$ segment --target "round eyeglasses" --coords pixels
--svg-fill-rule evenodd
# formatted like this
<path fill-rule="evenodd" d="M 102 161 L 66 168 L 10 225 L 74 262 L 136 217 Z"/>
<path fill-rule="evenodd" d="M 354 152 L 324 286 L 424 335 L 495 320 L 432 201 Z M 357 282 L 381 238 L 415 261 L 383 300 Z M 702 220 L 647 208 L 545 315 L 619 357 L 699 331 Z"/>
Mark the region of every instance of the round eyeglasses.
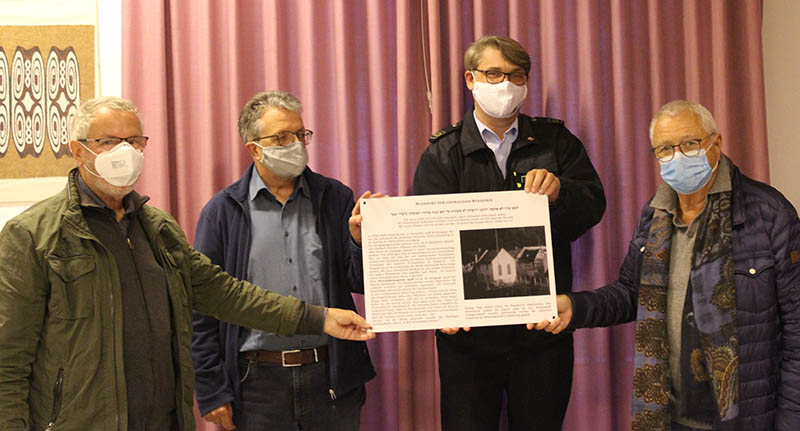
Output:
<path fill-rule="evenodd" d="M 695 139 L 685 140 L 678 144 L 674 145 L 664 145 L 651 148 L 651 150 L 658 161 L 662 163 L 669 162 L 674 158 L 675 148 L 678 148 L 682 154 L 688 157 L 693 157 L 700 154 L 703 142 L 717 133 L 713 132 L 706 137 L 699 139 Z"/>

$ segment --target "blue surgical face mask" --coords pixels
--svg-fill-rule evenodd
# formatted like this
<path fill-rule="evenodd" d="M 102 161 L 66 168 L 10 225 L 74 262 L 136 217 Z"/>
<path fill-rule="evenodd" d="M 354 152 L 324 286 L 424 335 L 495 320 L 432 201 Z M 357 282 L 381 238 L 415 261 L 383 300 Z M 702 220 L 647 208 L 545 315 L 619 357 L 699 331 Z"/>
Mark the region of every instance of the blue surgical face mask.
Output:
<path fill-rule="evenodd" d="M 689 157 L 676 150 L 673 159 L 667 162 L 661 163 L 660 172 L 662 179 L 673 189 L 677 192 L 683 194 L 691 194 L 698 191 L 707 184 L 719 163 L 713 168 L 709 164 L 707 156 L 707 149 L 701 149 L 699 154 L 695 156 Z"/>

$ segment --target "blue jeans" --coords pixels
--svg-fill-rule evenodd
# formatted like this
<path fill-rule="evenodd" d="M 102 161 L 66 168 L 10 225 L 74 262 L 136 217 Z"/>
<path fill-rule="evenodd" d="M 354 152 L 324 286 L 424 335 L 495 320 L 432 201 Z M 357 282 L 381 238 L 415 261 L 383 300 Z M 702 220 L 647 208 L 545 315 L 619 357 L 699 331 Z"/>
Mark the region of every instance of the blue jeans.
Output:
<path fill-rule="evenodd" d="M 331 399 L 330 391 L 328 361 L 296 367 L 283 367 L 277 364 L 258 362 L 251 365 L 248 372 L 248 361 L 239 359 L 240 376 L 246 376 L 240 387 L 240 396 L 232 403 L 234 423 L 239 431 L 289 430 L 306 431 L 358 431 L 360 427 L 361 408 L 365 400 L 365 390 L 363 385 L 359 388 L 346 394 L 336 394 L 336 400 Z"/>

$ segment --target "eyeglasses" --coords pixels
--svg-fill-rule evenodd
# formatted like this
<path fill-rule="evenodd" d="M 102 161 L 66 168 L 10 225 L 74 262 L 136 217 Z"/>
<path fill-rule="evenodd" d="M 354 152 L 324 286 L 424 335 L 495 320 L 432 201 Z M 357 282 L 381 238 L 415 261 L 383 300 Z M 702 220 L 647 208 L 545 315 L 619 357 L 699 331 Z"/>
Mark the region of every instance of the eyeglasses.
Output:
<path fill-rule="evenodd" d="M 301 142 L 306 145 L 310 144 L 313 135 L 313 131 L 306 129 L 301 129 L 295 132 L 287 131 L 283 131 L 273 135 L 254 138 L 253 141 L 265 140 L 269 141 L 269 145 L 273 146 L 277 145 L 282 146 L 287 146 L 294 142 L 295 137 Z"/>
<path fill-rule="evenodd" d="M 511 83 L 519 86 L 523 85 L 527 82 L 528 76 L 525 72 L 518 71 L 507 73 L 497 70 L 486 70 L 474 69 L 473 71 L 481 72 L 485 76 L 488 83 L 495 84 L 503 82 L 507 76 Z"/>
<path fill-rule="evenodd" d="M 688 157 L 693 157 L 699 155 L 701 150 L 701 146 L 704 141 L 716 134 L 716 132 L 714 132 L 701 139 L 694 139 L 682 141 L 681 143 L 674 145 L 665 145 L 651 148 L 651 150 L 658 161 L 662 163 L 671 161 L 674 157 L 675 152 L 675 148 L 679 148 L 681 153 Z"/>
<path fill-rule="evenodd" d="M 130 136 L 123 138 L 113 137 L 85 139 L 78 139 L 77 141 L 82 143 L 95 142 L 99 143 L 101 148 L 106 149 L 110 149 L 116 146 L 123 141 L 129 143 L 136 149 L 141 151 L 146 147 L 149 137 L 145 136 Z"/>

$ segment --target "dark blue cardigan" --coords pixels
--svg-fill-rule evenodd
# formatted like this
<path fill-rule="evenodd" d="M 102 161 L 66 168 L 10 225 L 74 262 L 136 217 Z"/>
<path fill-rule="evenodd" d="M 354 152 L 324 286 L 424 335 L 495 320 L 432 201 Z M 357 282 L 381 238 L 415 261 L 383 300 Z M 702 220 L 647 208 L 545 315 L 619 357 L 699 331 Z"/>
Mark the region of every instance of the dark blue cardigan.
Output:
<path fill-rule="evenodd" d="M 331 307 L 356 310 L 351 292 L 363 293 L 362 252 L 352 241 L 347 224 L 355 201 L 352 190 L 340 182 L 315 173 L 307 167 L 303 174 L 309 186 L 315 218 L 316 230 L 322 242 L 324 255 L 323 280 Z M 195 234 L 195 248 L 209 257 L 211 261 L 238 278 L 247 278 L 251 236 L 251 224 L 248 200 L 249 184 L 255 167 L 251 164 L 241 179 L 215 195 L 202 210 Z M 195 369 L 197 400 L 202 415 L 233 400 L 237 393 L 240 379 L 237 366 L 240 326 L 221 322 L 207 316 L 195 313 L 192 349 Z M 331 339 L 329 346 L 329 358 L 331 388 L 338 396 L 361 386 L 376 375 L 365 343 Z"/>

